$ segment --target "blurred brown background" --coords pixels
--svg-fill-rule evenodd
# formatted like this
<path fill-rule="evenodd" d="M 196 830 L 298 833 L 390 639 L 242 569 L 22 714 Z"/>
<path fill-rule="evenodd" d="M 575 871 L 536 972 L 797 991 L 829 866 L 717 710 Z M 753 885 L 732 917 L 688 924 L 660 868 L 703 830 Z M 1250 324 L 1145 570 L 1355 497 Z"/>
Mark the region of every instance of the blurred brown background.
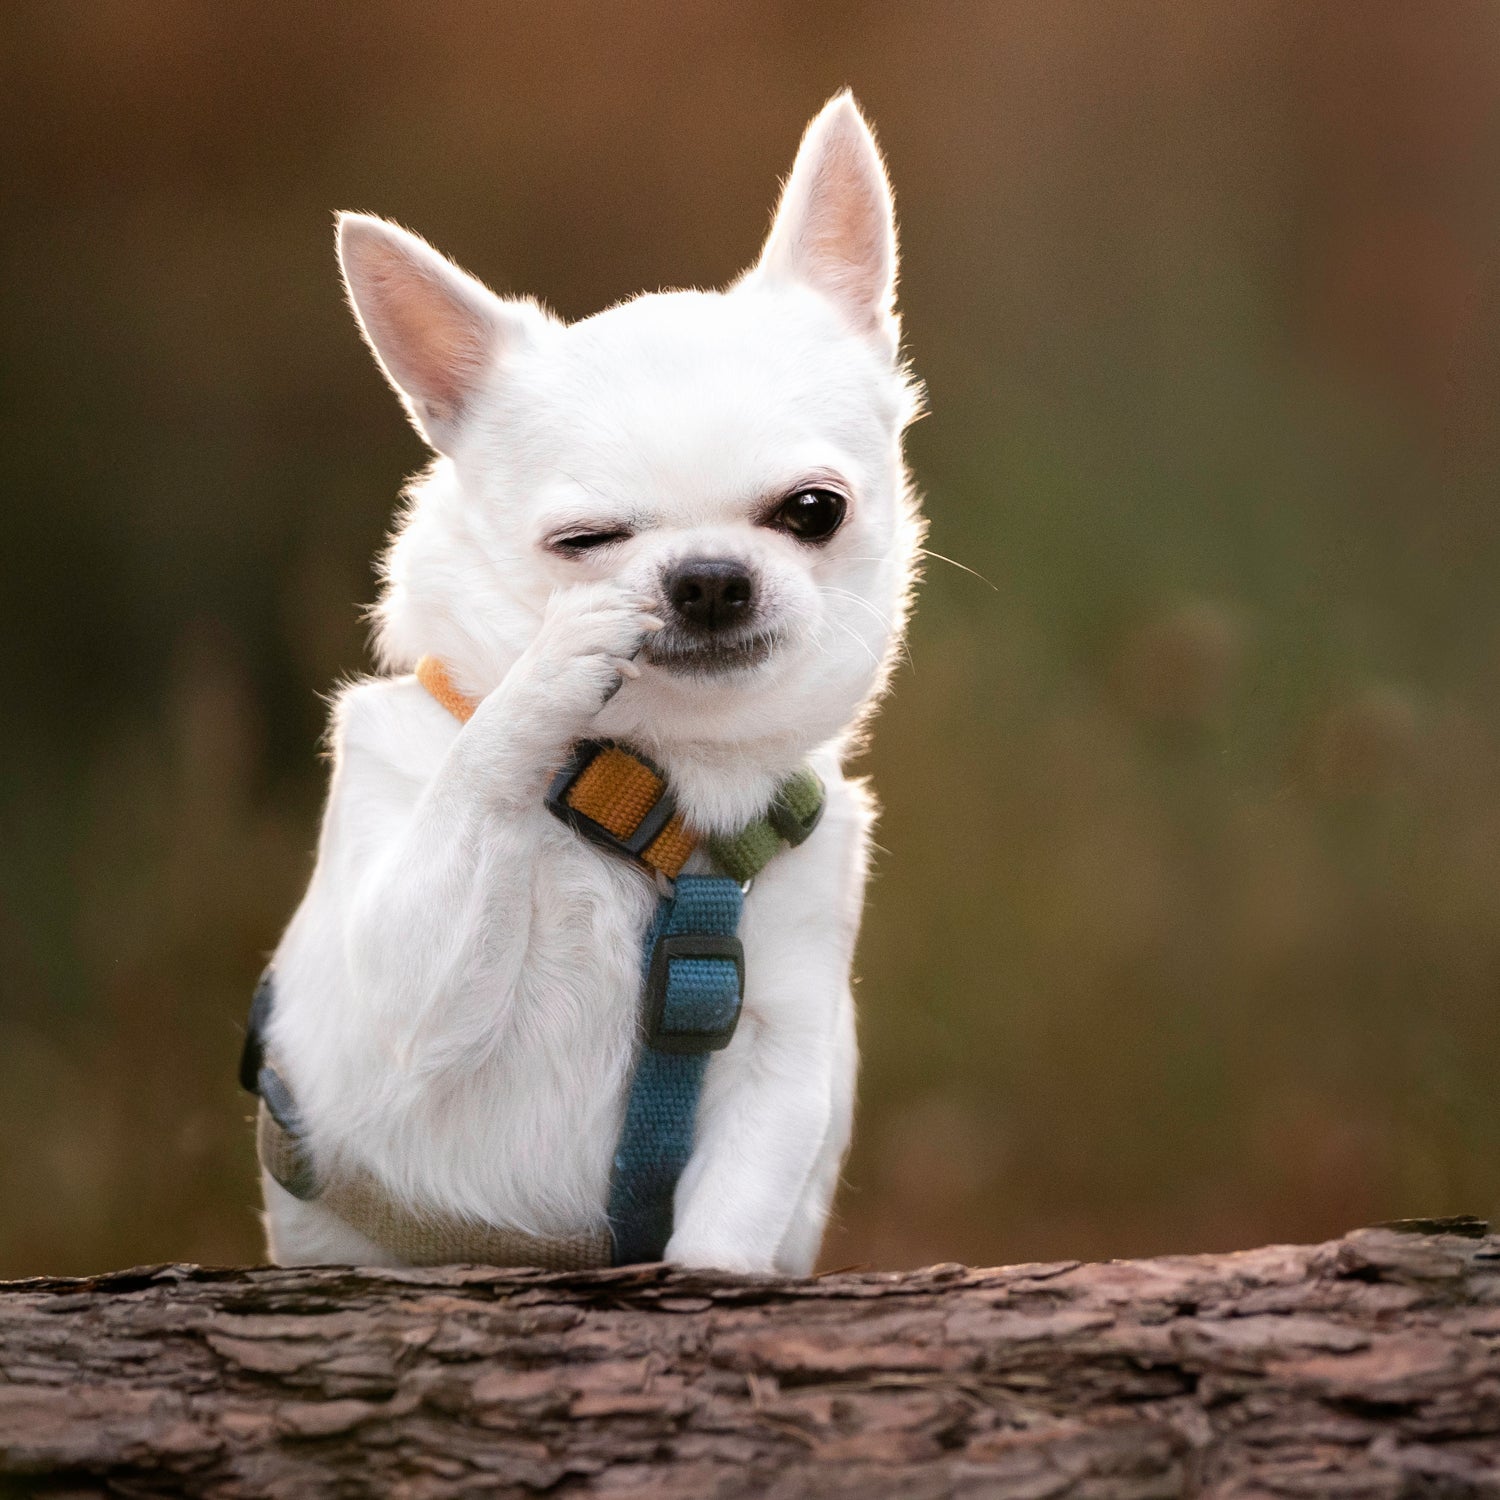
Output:
<path fill-rule="evenodd" d="M 905 327 L 934 412 L 910 437 L 937 549 L 994 582 L 933 562 L 904 668 L 867 761 L 887 808 L 862 950 L 863 1115 L 826 1264 L 1094 1256 L 1310 1238 L 1397 1214 L 1500 1210 L 1500 10 L 1485 3 L 1019 0 L 1004 3 L 466 4 L 9 0 L 0 19 L 0 324 L 4 484 L 0 595 L 0 1275 L 80 1271 L 154 1259 L 251 1260 L 259 1254 L 246 1102 L 231 1081 L 249 989 L 307 877 L 322 789 L 320 692 L 368 663 L 359 611 L 400 481 L 424 459 L 358 340 L 335 283 L 330 210 L 350 206 L 399 217 L 501 289 L 534 291 L 573 317 L 647 286 L 723 282 L 754 255 L 804 121 L 846 81 L 878 123 L 903 213 Z"/>

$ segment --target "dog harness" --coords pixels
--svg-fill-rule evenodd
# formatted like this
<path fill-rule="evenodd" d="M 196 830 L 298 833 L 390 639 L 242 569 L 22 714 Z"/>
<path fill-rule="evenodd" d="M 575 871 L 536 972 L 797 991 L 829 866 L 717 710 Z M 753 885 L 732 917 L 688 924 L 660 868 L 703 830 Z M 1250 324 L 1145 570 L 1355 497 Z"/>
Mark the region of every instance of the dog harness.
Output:
<path fill-rule="evenodd" d="M 679 813 L 664 773 L 645 757 L 614 742 L 590 740 L 578 743 L 544 795 L 547 808 L 585 839 L 652 872 L 661 891 L 644 943 L 638 1055 L 611 1172 L 607 1231 L 549 1238 L 398 1204 L 367 1169 L 321 1173 L 312 1159 L 295 1100 L 263 1042 L 274 1001 L 274 971 L 263 973 L 252 1004 L 239 1077 L 242 1086 L 259 1097 L 256 1146 L 262 1168 L 295 1198 L 318 1202 L 370 1239 L 411 1264 L 473 1263 L 569 1270 L 660 1260 L 671 1233 L 675 1188 L 693 1147 L 698 1104 L 710 1054 L 732 1040 L 743 1003 L 745 963 L 738 931 L 745 891 L 780 849 L 805 842 L 821 818 L 826 792 L 816 773 L 806 765 L 781 784 L 765 814 L 731 835 L 694 836 Z M 434 699 L 463 723 L 478 705 L 455 688 L 441 662 L 424 656 L 416 678 Z M 683 875 L 682 869 L 699 845 L 718 873 Z"/>

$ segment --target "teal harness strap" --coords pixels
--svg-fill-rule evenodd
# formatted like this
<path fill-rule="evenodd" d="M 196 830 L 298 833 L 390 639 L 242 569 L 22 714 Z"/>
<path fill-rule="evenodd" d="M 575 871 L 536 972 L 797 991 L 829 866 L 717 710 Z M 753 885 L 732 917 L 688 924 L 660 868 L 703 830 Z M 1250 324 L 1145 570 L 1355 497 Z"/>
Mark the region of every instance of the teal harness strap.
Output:
<path fill-rule="evenodd" d="M 735 1031 L 743 1000 L 744 958 L 737 932 L 744 898 L 737 882 L 718 876 L 678 876 L 674 895 L 661 899 L 644 944 L 645 994 L 640 1052 L 614 1160 L 609 1206 L 615 1265 L 661 1260 L 673 1228 L 673 1202 L 677 1182 L 693 1150 L 699 1096 L 710 1053 L 727 1046 Z"/>
<path fill-rule="evenodd" d="M 609 1208 L 615 1265 L 661 1260 L 672 1232 L 675 1190 L 694 1147 L 699 1099 L 710 1053 L 729 1045 L 744 1001 L 744 950 L 737 935 L 746 887 L 784 845 L 800 845 L 816 827 L 825 805 L 825 788 L 812 768 L 804 768 L 783 782 L 768 813 L 732 836 L 708 840 L 708 853 L 725 876 L 678 875 L 673 895 L 662 898 L 645 940 L 645 985 L 640 1052 L 613 1164 Z"/>

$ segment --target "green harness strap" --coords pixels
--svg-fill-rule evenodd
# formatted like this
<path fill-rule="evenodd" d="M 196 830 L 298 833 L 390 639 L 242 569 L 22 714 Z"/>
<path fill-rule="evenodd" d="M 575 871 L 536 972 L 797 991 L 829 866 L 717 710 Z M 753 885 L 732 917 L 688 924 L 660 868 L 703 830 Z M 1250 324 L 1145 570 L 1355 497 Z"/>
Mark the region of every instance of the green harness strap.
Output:
<path fill-rule="evenodd" d="M 715 865 L 727 875 L 743 885 L 759 874 L 785 843 L 794 847 L 804 842 L 817 826 L 825 804 L 825 791 L 822 781 L 810 767 L 804 766 L 780 784 L 774 799 L 766 814 L 731 835 L 711 835 L 706 841 L 707 850 Z"/>

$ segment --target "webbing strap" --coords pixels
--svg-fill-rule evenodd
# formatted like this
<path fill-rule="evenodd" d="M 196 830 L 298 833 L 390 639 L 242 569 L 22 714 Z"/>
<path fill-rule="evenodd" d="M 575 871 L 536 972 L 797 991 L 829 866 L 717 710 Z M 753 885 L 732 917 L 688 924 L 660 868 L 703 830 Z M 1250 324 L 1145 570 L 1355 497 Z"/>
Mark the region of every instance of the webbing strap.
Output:
<path fill-rule="evenodd" d="M 736 937 L 743 899 L 739 883 L 721 876 L 680 876 L 673 897 L 662 898 L 645 942 L 646 1000 L 639 1056 L 614 1160 L 609 1209 L 616 1265 L 661 1259 L 672 1233 L 675 1186 L 692 1152 L 699 1099 L 710 1052 L 727 1045 L 739 1017 L 743 991 L 743 954 Z"/>
<path fill-rule="evenodd" d="M 257 1151 L 262 1168 L 286 1190 L 307 1201 L 315 1201 L 345 1223 L 408 1264 L 421 1266 L 467 1263 L 561 1271 L 601 1269 L 612 1264 L 612 1237 L 604 1230 L 551 1238 L 433 1210 L 419 1211 L 399 1204 L 368 1169 L 345 1169 L 325 1182 L 318 1179 L 305 1143 L 276 1113 L 268 1098 L 261 1097 L 257 1122 Z"/>
<path fill-rule="evenodd" d="M 805 765 L 781 783 L 767 813 L 731 835 L 712 835 L 707 840 L 708 852 L 718 868 L 742 883 L 751 880 L 760 873 L 785 843 L 794 847 L 805 841 L 820 821 L 826 800 L 824 785 L 815 771 Z"/>

